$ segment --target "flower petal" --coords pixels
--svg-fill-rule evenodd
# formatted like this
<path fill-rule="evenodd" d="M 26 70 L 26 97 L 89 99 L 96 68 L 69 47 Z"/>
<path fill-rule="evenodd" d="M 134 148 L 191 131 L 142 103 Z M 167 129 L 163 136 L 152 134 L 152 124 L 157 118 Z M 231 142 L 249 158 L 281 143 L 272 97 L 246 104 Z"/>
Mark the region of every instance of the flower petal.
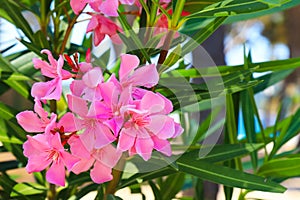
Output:
<path fill-rule="evenodd" d="M 134 144 L 135 140 L 135 136 L 132 136 L 132 134 L 128 134 L 126 130 L 122 129 L 124 130 L 121 130 L 121 131 L 117 147 L 118 150 L 125 151 L 129 150 Z"/>
<path fill-rule="evenodd" d="M 151 120 L 148 126 L 147 126 L 151 132 L 152 132 L 158 137 L 161 139 L 167 139 L 173 137 L 175 132 L 175 126 L 173 118 L 163 115 L 155 115 L 150 117 Z"/>
<path fill-rule="evenodd" d="M 96 161 L 93 168 L 90 173 L 91 178 L 94 182 L 99 184 L 102 183 L 112 180 L 113 176 L 111 174 L 112 170 L 111 168 L 106 166 L 101 163 Z"/>
<path fill-rule="evenodd" d="M 168 156 L 171 156 L 172 154 L 172 152 L 170 144 L 168 140 L 159 139 L 158 137 L 154 136 L 152 136 L 152 141 L 154 142 L 154 146 L 153 148 L 162 153 Z"/>
<path fill-rule="evenodd" d="M 154 144 L 151 138 L 138 138 L 136 139 L 135 148 L 137 153 L 146 161 L 150 159 L 151 158 L 152 150 L 153 150 Z"/>
<path fill-rule="evenodd" d="M 68 103 L 70 110 L 75 113 L 82 117 L 87 115 L 88 111 L 88 106 L 86 100 L 83 99 L 79 97 L 71 95 L 67 95 Z"/>
<path fill-rule="evenodd" d="M 77 131 L 76 125 L 75 118 L 73 113 L 67 112 L 69 113 L 64 114 L 60 120 L 59 121 L 57 125 L 58 128 L 63 127 L 64 127 L 64 132 L 69 133 L 76 131 Z"/>
<path fill-rule="evenodd" d="M 46 158 L 48 157 L 44 156 L 46 157 L 37 156 L 33 156 L 28 159 L 28 162 L 25 168 L 28 173 L 37 172 L 39 172 L 45 169 L 51 164 L 52 160 Z"/>
<path fill-rule="evenodd" d="M 46 180 L 51 183 L 62 186 L 65 186 L 65 168 L 62 162 L 60 161 L 56 161 L 58 162 L 53 162 L 49 169 L 46 173 Z"/>
<path fill-rule="evenodd" d="M 143 110 L 149 110 L 150 115 L 151 114 L 155 113 L 159 113 L 163 111 L 164 110 L 165 102 L 161 97 L 154 93 L 150 91 L 148 91 L 143 97 L 140 102 L 140 108 Z"/>
<path fill-rule="evenodd" d="M 34 112 L 30 111 L 24 111 L 16 115 L 16 118 L 18 122 L 22 127 L 25 131 L 30 132 L 44 132 L 46 123 L 45 125 L 43 122 Z"/>
<path fill-rule="evenodd" d="M 133 75 L 131 76 L 129 81 L 134 85 L 132 86 L 143 86 L 149 88 L 153 87 L 154 86 L 158 83 L 159 77 L 156 67 L 154 64 L 150 64 L 139 68 L 135 71 Z"/>
<path fill-rule="evenodd" d="M 103 2 L 102 3 L 100 6 L 100 11 L 104 14 L 108 16 L 117 17 L 118 15 L 118 11 L 117 13 L 118 7 L 118 0 L 107 0 Z"/>
<path fill-rule="evenodd" d="M 61 78 L 56 78 L 52 80 L 47 82 L 40 82 L 36 83 L 32 86 L 31 95 L 36 98 L 40 100 L 59 100 L 61 96 L 62 92 L 62 82 Z"/>
<path fill-rule="evenodd" d="M 87 86 L 91 88 L 94 88 L 103 81 L 103 78 L 101 69 L 98 67 L 96 67 L 92 69 L 87 72 L 83 75 L 82 79 Z"/>
<path fill-rule="evenodd" d="M 123 82 L 127 80 L 134 69 L 138 67 L 140 62 L 138 57 L 134 55 L 127 54 L 123 54 L 122 56 L 121 54 L 121 63 L 119 73 L 120 81 Z"/>

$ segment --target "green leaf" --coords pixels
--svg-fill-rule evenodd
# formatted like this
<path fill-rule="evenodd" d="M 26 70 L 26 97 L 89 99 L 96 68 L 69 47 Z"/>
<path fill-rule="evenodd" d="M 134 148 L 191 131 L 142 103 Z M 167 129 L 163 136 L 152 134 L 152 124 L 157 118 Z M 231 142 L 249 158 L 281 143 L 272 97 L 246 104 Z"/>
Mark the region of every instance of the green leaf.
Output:
<path fill-rule="evenodd" d="M 150 57 L 147 52 L 146 52 L 142 43 L 139 38 L 134 31 L 133 31 L 131 26 L 129 25 L 127 20 L 124 15 L 120 14 L 119 13 L 119 18 L 118 18 L 124 29 L 125 34 L 128 35 L 126 38 L 120 38 L 122 39 L 132 43 L 134 46 L 134 48 L 132 49 L 127 49 L 130 51 L 135 50 L 139 50 L 145 59 L 150 63 L 151 63 L 151 61 Z"/>
<path fill-rule="evenodd" d="M 3 9 L 4 7 L 4 9 L 9 15 L 12 20 L 12 23 L 16 25 L 17 28 L 21 29 L 23 33 L 27 36 L 30 41 L 34 41 L 33 32 L 30 26 L 26 20 L 23 16 L 21 12 L 21 9 L 14 1 L 10 0 L 1 0 Z"/>
<path fill-rule="evenodd" d="M 173 199 L 177 193 L 181 190 L 184 184 L 185 178 L 185 174 L 183 173 L 177 173 L 175 174 L 169 175 L 163 183 L 161 187 L 162 195 L 162 199 Z"/>
<path fill-rule="evenodd" d="M 1 102 L 0 103 L 0 118 L 7 120 L 9 120 L 15 117 L 16 111 L 12 108 L 8 107 L 8 106 Z"/>
<path fill-rule="evenodd" d="M 261 2 L 256 0 L 225 0 L 210 5 L 204 8 L 204 9 L 194 13 L 193 13 L 187 17 L 190 18 L 202 18 L 213 17 L 228 16 L 232 16 L 241 14 L 257 12 L 257 11 L 266 10 L 274 7 L 275 4 L 270 4 L 270 1 L 266 2 L 266 1 L 261 0 Z M 284 4 L 288 2 L 290 0 L 284 0 L 286 1 L 281 1 L 275 6 L 279 6 Z"/>
<path fill-rule="evenodd" d="M 259 12 L 240 14 L 241 15 L 232 16 L 228 17 L 226 21 L 225 20 L 226 25 L 228 23 L 233 23 L 238 21 L 247 20 L 260 17 L 265 15 L 269 15 L 277 12 L 281 12 L 288 9 L 292 7 L 294 7 L 300 4 L 300 0 L 292 0 L 288 1 L 280 1 L 283 2 L 287 2 L 280 6 L 275 6 L 275 7 L 271 5 L 269 9 L 258 11 Z M 274 3 L 279 2 L 275 0 Z"/>
<path fill-rule="evenodd" d="M 153 192 L 154 196 L 156 200 L 162 200 L 160 191 L 157 186 L 153 181 L 150 180 L 148 181 L 151 188 Z"/>
<path fill-rule="evenodd" d="M 217 69 L 214 67 L 209 67 L 198 69 L 193 68 L 191 69 L 179 69 L 173 70 L 169 72 L 163 73 L 161 76 L 162 80 L 163 78 L 186 77 L 195 78 L 208 77 L 223 76 L 238 72 L 244 72 L 245 70 L 243 65 L 238 65 L 236 66 L 218 66 Z M 250 64 L 248 71 L 251 71 L 252 73 L 257 72 L 259 73 L 273 71 L 273 72 L 277 71 L 288 70 L 294 69 L 300 67 L 300 58 L 291 58 L 291 59 L 272 61 L 266 62 L 254 63 Z"/>
<path fill-rule="evenodd" d="M 296 113 L 293 116 L 291 120 L 286 123 L 283 130 L 281 130 L 280 135 L 276 138 L 275 143 L 275 144 L 272 150 L 271 155 L 274 155 L 277 150 L 279 150 L 282 145 L 283 145 L 298 134 L 300 130 L 300 125 L 299 127 L 300 121 L 300 109 L 298 109 Z"/>
<path fill-rule="evenodd" d="M 266 75 L 261 76 L 255 79 L 257 80 L 261 80 L 264 82 L 262 82 L 253 88 L 254 92 L 254 93 L 258 93 L 271 86 L 274 85 L 280 81 L 284 79 L 294 71 L 294 69 L 289 69 L 291 70 L 284 70 L 276 72 L 271 73 Z"/>
<path fill-rule="evenodd" d="M 259 170 L 258 169 L 258 174 L 262 176 L 274 178 L 278 178 L 293 177 L 300 176 L 300 158 L 298 157 L 294 158 L 291 158 L 275 159 L 268 162 L 261 166 Z"/>
<path fill-rule="evenodd" d="M 213 147 L 203 147 L 198 150 L 194 150 L 190 152 L 188 152 L 182 155 L 178 160 L 183 159 L 200 160 L 210 162 L 220 162 L 232 159 L 236 157 L 237 157 L 248 154 L 259 149 L 263 147 L 263 144 L 225 144 L 223 145 L 216 145 Z M 205 155 L 205 157 L 200 157 L 201 155 Z"/>
<path fill-rule="evenodd" d="M 242 188 L 251 190 L 255 190 L 272 192 L 281 193 L 287 189 L 276 183 L 262 177 L 255 175 L 236 170 L 226 167 L 199 160 L 193 160 L 185 158 L 180 158 L 177 162 L 180 171 L 190 174 L 194 175 L 203 179 L 220 184 L 228 186 Z"/>
<path fill-rule="evenodd" d="M 11 197 L 25 196 L 29 195 L 33 195 L 46 193 L 47 189 L 46 187 L 36 183 L 17 183 L 13 188 L 13 190 L 11 194 Z"/>
<path fill-rule="evenodd" d="M 189 35 L 193 38 L 187 42 L 182 48 L 182 56 L 194 50 L 195 49 L 204 41 L 225 21 L 226 17 L 217 17 L 209 22 L 208 24 L 198 31 L 192 35 Z M 182 30 L 179 31 L 182 33 L 186 33 L 183 28 Z M 189 30 L 188 31 L 189 33 Z"/>

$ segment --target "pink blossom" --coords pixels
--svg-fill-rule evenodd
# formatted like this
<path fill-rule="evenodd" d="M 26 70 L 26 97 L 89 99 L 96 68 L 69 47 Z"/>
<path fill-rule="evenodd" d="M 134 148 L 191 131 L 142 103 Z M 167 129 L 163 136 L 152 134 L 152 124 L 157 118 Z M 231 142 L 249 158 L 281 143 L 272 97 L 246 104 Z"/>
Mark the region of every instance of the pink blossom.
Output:
<path fill-rule="evenodd" d="M 57 133 L 49 135 L 40 134 L 33 136 L 27 136 L 28 140 L 23 144 L 24 152 L 23 152 L 26 157 L 28 157 L 28 162 L 26 166 L 27 173 L 37 172 L 41 171 L 45 169 L 50 166 L 46 173 L 46 178 L 48 182 L 62 186 L 66 185 L 65 184 L 65 165 L 69 171 L 79 159 L 67 152 L 65 150 L 61 142 L 60 135 Z"/>
<path fill-rule="evenodd" d="M 59 76 L 64 80 L 68 79 L 72 77 L 72 75 L 71 73 L 67 71 L 62 69 L 64 62 L 63 56 L 61 55 L 60 55 L 58 60 L 55 60 L 52 54 L 49 50 L 45 49 L 40 52 L 48 55 L 48 57 L 49 63 L 46 62 L 37 58 L 33 58 L 33 63 L 35 68 L 37 69 L 41 69 L 41 71 L 42 75 L 43 75 L 50 78 L 55 78 Z"/>
<path fill-rule="evenodd" d="M 118 144 L 117 149 L 124 151 L 128 150 L 132 154 L 138 153 L 144 160 L 148 160 L 151 156 L 153 148 L 166 155 L 171 156 L 171 149 L 169 141 L 167 139 L 176 137 L 183 132 L 182 128 L 170 117 L 166 115 L 170 112 L 170 108 L 166 109 L 165 110 L 165 106 L 169 106 L 172 104 L 166 102 L 166 100 L 159 95 L 152 92 L 148 91 L 143 97 L 138 104 L 136 108 L 126 108 L 122 110 L 125 119 L 127 120 L 121 130 Z"/>
<path fill-rule="evenodd" d="M 140 62 L 137 56 L 128 54 L 123 54 L 121 57 L 121 61 L 119 73 L 119 81 L 116 79 L 115 75 L 112 75 L 109 80 L 109 81 L 114 83 L 118 88 L 120 90 L 130 86 L 133 90 L 133 94 L 138 93 L 144 93 L 145 90 L 137 87 L 142 86 L 147 88 L 150 88 L 154 86 L 158 83 L 159 77 L 156 67 L 154 64 L 146 65 L 138 68 Z"/>
<path fill-rule="evenodd" d="M 72 171 L 76 174 L 89 170 L 91 168 L 90 174 L 91 178 L 94 182 L 99 184 L 105 182 L 112 180 L 112 174 L 111 176 L 112 169 L 117 163 L 121 156 L 121 152 L 117 151 L 111 144 L 106 145 L 99 149 L 93 149 L 90 151 L 87 150 L 84 145 L 79 136 L 72 136 L 69 140 L 70 147 L 72 154 L 82 159 L 73 166 Z"/>
<path fill-rule="evenodd" d="M 59 100 L 61 96 L 62 92 L 62 80 L 64 80 L 68 79 L 72 77 L 72 74 L 67 71 L 62 69 L 64 61 L 62 56 L 60 56 L 58 61 L 55 60 L 52 55 L 50 51 L 46 50 L 43 50 L 40 52 L 48 54 L 48 59 L 50 63 L 50 65 L 46 62 L 39 59 L 33 59 L 34 67 L 38 69 L 41 69 L 41 73 L 45 76 L 53 79 L 49 81 L 45 82 L 41 82 L 35 83 L 32 87 L 31 94 L 33 97 L 43 101 L 48 100 L 54 99 L 55 100 Z"/>
<path fill-rule="evenodd" d="M 119 44 L 122 42 L 117 34 L 118 31 L 121 31 L 121 28 L 120 28 L 111 20 L 100 14 L 92 14 L 92 17 L 88 25 L 86 32 L 94 32 L 94 45 L 97 46 L 98 46 L 105 37 L 105 35 L 107 35 L 111 38 L 114 43 Z"/>
<path fill-rule="evenodd" d="M 45 111 L 42 107 L 41 102 L 36 99 L 35 98 L 34 112 L 32 111 L 24 111 L 16 115 L 16 118 L 18 122 L 22 127 L 25 131 L 30 132 L 44 132 L 46 128 L 51 122 L 55 122 L 55 121 L 57 117 L 55 114 L 52 114 L 50 120 L 48 117 L 48 112 Z"/>
<path fill-rule="evenodd" d="M 115 137 L 109 128 L 104 124 L 102 119 L 100 119 L 93 115 L 93 109 L 91 112 L 89 111 L 88 102 L 85 100 L 79 97 L 71 95 L 68 95 L 68 101 L 69 107 L 73 112 L 77 114 L 79 118 L 77 120 L 76 124 L 77 130 L 84 130 L 84 131 L 81 135 L 80 133 L 80 138 L 85 146 L 89 151 L 94 148 L 97 149 L 101 148 L 106 145 L 111 143 L 117 139 Z"/>

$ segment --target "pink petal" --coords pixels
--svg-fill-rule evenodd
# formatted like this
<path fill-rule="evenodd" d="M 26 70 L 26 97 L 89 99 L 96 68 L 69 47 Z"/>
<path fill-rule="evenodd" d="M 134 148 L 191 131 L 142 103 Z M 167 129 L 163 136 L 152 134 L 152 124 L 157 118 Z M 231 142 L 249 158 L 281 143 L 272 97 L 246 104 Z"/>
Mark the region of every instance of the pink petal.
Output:
<path fill-rule="evenodd" d="M 135 0 L 121 0 L 119 1 L 123 4 L 129 5 L 133 5 L 135 2 Z"/>
<path fill-rule="evenodd" d="M 102 3 L 102 0 L 95 0 L 97 1 L 93 0 L 89 2 L 89 4 L 93 10 L 97 11 L 95 12 L 100 12 L 99 8 Z"/>
<path fill-rule="evenodd" d="M 61 143 L 61 141 L 60 134 L 56 132 L 55 134 L 51 134 L 47 137 L 50 137 L 48 138 L 50 146 L 53 148 L 54 148 L 59 151 L 60 150 L 64 150 L 64 148 Z"/>
<path fill-rule="evenodd" d="M 32 60 L 35 68 L 37 69 L 41 69 L 41 71 L 42 75 L 46 76 L 50 78 L 54 78 L 57 77 L 56 69 L 51 66 L 46 62 L 36 58 L 33 58 Z"/>
<path fill-rule="evenodd" d="M 111 143 L 116 140 L 116 139 L 110 129 L 106 127 L 107 126 L 101 124 L 97 124 L 96 128 L 92 131 L 95 131 L 94 134 L 96 138 L 95 142 L 95 146 L 93 146 L 97 149 L 99 149 Z"/>
<path fill-rule="evenodd" d="M 103 2 L 102 3 L 100 7 L 100 11 L 104 14 L 108 16 L 117 17 L 118 15 L 118 11 L 117 13 L 118 7 L 118 0 L 107 0 Z"/>
<path fill-rule="evenodd" d="M 159 77 L 156 67 L 154 64 L 150 64 L 139 68 L 136 70 L 130 79 L 130 82 L 132 82 L 133 86 L 143 86 L 149 88 L 153 87 L 154 86 L 158 83 Z"/>
<path fill-rule="evenodd" d="M 92 158 L 90 159 L 85 159 L 83 158 L 73 166 L 71 170 L 73 172 L 76 174 L 79 174 L 88 170 L 92 167 L 95 161 L 96 160 Z"/>
<path fill-rule="evenodd" d="M 88 111 L 88 108 L 87 101 L 79 97 L 71 95 L 67 95 L 68 103 L 70 110 L 75 113 L 82 117 L 87 115 Z"/>
<path fill-rule="evenodd" d="M 96 67 L 92 69 L 83 75 L 82 79 L 87 86 L 91 88 L 94 88 L 103 81 L 103 78 L 101 69 L 98 67 Z"/>
<path fill-rule="evenodd" d="M 91 178 L 94 182 L 99 184 L 102 183 L 112 180 L 113 176 L 111 174 L 112 170 L 111 168 L 106 166 L 101 163 L 96 161 L 93 168 L 90 173 Z"/>
<path fill-rule="evenodd" d="M 127 133 L 126 130 L 122 129 L 120 134 L 118 143 L 117 148 L 118 150 L 125 151 L 129 150 L 134 144 L 135 140 L 135 137 L 130 134 Z"/>
<path fill-rule="evenodd" d="M 110 82 L 107 82 L 100 85 L 101 96 L 102 96 L 105 103 L 111 107 L 116 104 L 118 100 L 117 88 L 114 84 L 115 83 Z"/>
<path fill-rule="evenodd" d="M 96 86 L 98 87 L 92 88 L 86 87 L 82 92 L 82 98 L 89 101 L 101 101 L 102 99 L 101 93 L 100 90 L 100 85 Z"/>
<path fill-rule="evenodd" d="M 164 113 L 162 114 L 170 114 L 168 113 L 172 112 L 173 108 L 173 105 L 171 101 L 161 94 L 160 93 L 156 93 L 156 95 L 160 96 L 164 101 Z"/>
<path fill-rule="evenodd" d="M 62 81 L 60 78 L 56 78 L 52 80 L 47 82 L 40 82 L 36 83 L 32 86 L 31 95 L 36 98 L 38 99 L 45 100 L 50 100 L 54 99 L 55 100 L 59 100 L 61 96 L 62 92 Z"/>
<path fill-rule="evenodd" d="M 52 161 L 51 159 L 47 159 L 47 156 L 44 157 L 40 156 L 33 156 L 28 159 L 28 162 L 25 168 L 28 173 L 37 172 L 39 172 L 45 169 L 50 165 Z"/>
<path fill-rule="evenodd" d="M 65 168 L 62 162 L 60 161 L 56 162 L 53 162 L 49 169 L 46 173 L 46 180 L 51 183 L 62 186 L 65 186 Z"/>
<path fill-rule="evenodd" d="M 134 55 L 127 54 L 123 54 L 122 56 L 121 54 L 121 63 L 119 73 L 120 81 L 123 82 L 128 79 L 134 69 L 137 68 L 140 62 L 138 57 Z"/>
<path fill-rule="evenodd" d="M 152 150 L 153 150 L 154 144 L 151 138 L 138 138 L 136 139 L 135 148 L 137 153 L 146 161 L 150 159 L 151 158 Z"/>
<path fill-rule="evenodd" d="M 84 1 L 80 0 L 71 0 L 70 3 L 70 4 L 72 8 L 72 9 L 77 16 L 81 10 L 85 7 L 86 3 Z"/>
<path fill-rule="evenodd" d="M 87 160 L 91 158 L 91 156 L 90 152 L 86 149 L 79 136 L 77 135 L 72 136 L 68 141 L 69 146 L 70 144 L 70 148 L 72 155 L 74 155 L 81 158 L 85 158 Z"/>
<path fill-rule="evenodd" d="M 175 132 L 173 136 L 171 137 L 174 138 L 182 134 L 184 130 L 181 126 L 180 124 L 175 122 Z"/>
<path fill-rule="evenodd" d="M 168 156 L 171 156 L 172 154 L 171 146 L 169 142 L 169 141 L 161 139 L 160 139 L 157 137 L 153 136 L 152 139 L 152 140 L 154 143 L 154 149 L 155 149 L 160 152 Z"/>
<path fill-rule="evenodd" d="M 93 33 L 94 39 L 94 45 L 97 46 L 104 40 L 105 36 L 105 34 L 104 34 L 99 31 L 95 30 L 94 35 Z"/>
<path fill-rule="evenodd" d="M 77 131 L 75 119 L 74 114 L 69 112 L 64 115 L 63 116 L 59 121 L 57 125 L 58 128 L 62 127 L 60 126 L 64 127 L 64 131 L 67 133 L 71 133 L 72 132 Z"/>
<path fill-rule="evenodd" d="M 92 18 L 91 18 L 87 27 L 87 28 L 86 32 L 89 33 L 87 32 L 91 32 L 99 25 L 98 22 L 96 15 L 92 15 Z"/>
<path fill-rule="evenodd" d="M 86 86 L 82 80 L 76 80 L 72 81 L 72 82 L 70 86 L 70 89 L 73 95 L 79 97 L 81 97 L 82 93 Z"/>
<path fill-rule="evenodd" d="M 36 137 L 34 138 L 31 136 L 27 135 L 27 139 L 28 139 L 23 145 L 23 154 L 27 157 L 34 156 L 42 154 L 48 150 L 49 150 L 49 146 L 48 143 L 45 138 L 43 134 L 39 134 L 33 137 Z M 47 152 L 45 155 L 47 156 Z"/>
<path fill-rule="evenodd" d="M 45 128 L 45 125 L 39 117 L 34 112 L 30 111 L 24 111 L 16 115 L 16 118 L 18 122 L 22 127 L 25 131 L 30 132 L 44 132 Z"/>
<path fill-rule="evenodd" d="M 61 153 L 61 158 L 64 164 L 67 168 L 70 171 L 75 164 L 80 161 L 80 159 L 74 156 L 67 152 L 63 151 L 59 152 Z"/>
<path fill-rule="evenodd" d="M 49 121 L 48 116 L 48 112 L 43 109 L 41 102 L 37 99 L 33 100 L 35 101 L 34 107 L 34 111 L 39 115 L 44 122 L 45 122 Z"/>
<path fill-rule="evenodd" d="M 170 138 L 174 135 L 175 131 L 175 127 L 174 120 L 170 117 L 163 115 L 155 115 L 150 117 L 151 121 L 148 127 L 155 135 L 161 139 L 166 139 Z"/>
<path fill-rule="evenodd" d="M 113 168 L 118 162 L 122 154 L 119 150 L 118 152 L 114 146 L 110 144 L 98 150 L 93 154 L 94 158 L 100 162 L 108 167 Z"/>
<path fill-rule="evenodd" d="M 52 67 L 55 69 L 54 67 L 58 65 L 56 60 L 54 58 L 51 52 L 52 51 L 46 50 L 48 49 L 43 49 L 41 52 L 41 53 L 46 54 L 48 55 L 48 59 Z"/>
<path fill-rule="evenodd" d="M 150 91 L 148 91 L 143 97 L 140 102 L 140 108 L 144 110 L 148 110 L 150 114 L 157 113 L 158 113 L 164 110 L 165 102 L 161 97 Z"/>

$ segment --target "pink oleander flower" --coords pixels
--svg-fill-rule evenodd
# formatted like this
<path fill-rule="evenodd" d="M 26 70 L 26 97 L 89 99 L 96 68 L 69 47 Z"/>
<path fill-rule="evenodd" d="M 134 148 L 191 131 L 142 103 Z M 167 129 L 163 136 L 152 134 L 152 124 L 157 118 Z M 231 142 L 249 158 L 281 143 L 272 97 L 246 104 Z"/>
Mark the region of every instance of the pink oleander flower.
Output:
<path fill-rule="evenodd" d="M 45 169 L 50 166 L 46 173 L 46 180 L 51 183 L 63 186 L 65 185 L 65 165 L 69 171 L 79 160 L 79 159 L 67 152 L 62 145 L 61 140 L 59 133 L 51 134 L 48 135 L 44 134 L 40 134 L 33 136 L 27 136 L 27 141 L 23 144 L 24 154 L 28 158 L 28 162 L 26 166 L 27 173 L 37 172 L 41 171 Z"/>
<path fill-rule="evenodd" d="M 129 150 L 129 153 L 132 155 L 136 153 L 140 155 L 144 160 L 150 159 L 153 149 L 154 149 L 168 156 L 172 155 L 171 154 L 171 149 L 169 141 L 167 139 L 176 137 L 181 134 L 183 130 L 179 124 L 175 123 L 173 118 L 166 115 L 171 112 L 170 108 L 171 102 L 166 103 L 166 99 L 161 97 L 161 95 L 156 94 L 150 91 L 148 91 L 136 105 L 136 108 L 129 108 L 121 109 L 124 116 L 125 122 L 122 129 L 121 129 L 117 147 L 118 150 L 125 151 Z"/>
<path fill-rule="evenodd" d="M 114 43 L 119 44 L 121 43 L 121 40 L 117 34 L 118 32 L 122 31 L 121 28 L 116 25 L 113 21 L 104 16 L 100 14 L 92 14 L 91 13 L 92 17 L 88 25 L 86 32 L 94 32 L 94 45 L 97 46 L 98 46 L 105 37 L 105 35 L 108 35 Z"/>
<path fill-rule="evenodd" d="M 118 16 L 118 12 L 117 12 L 119 4 L 119 2 L 122 4 L 129 5 L 133 5 L 135 1 L 136 0 L 71 0 L 70 4 L 74 12 L 78 15 L 86 5 L 87 4 L 89 4 L 96 12 L 100 12 L 108 16 L 116 17 Z"/>
<path fill-rule="evenodd" d="M 36 69 L 41 69 L 41 73 L 45 76 L 51 78 L 52 78 L 52 80 L 45 82 L 41 82 L 35 83 L 32 87 L 31 94 L 33 97 L 43 101 L 48 100 L 54 99 L 55 100 L 59 100 L 61 96 L 62 92 L 62 80 L 66 80 L 72 77 L 71 73 L 67 71 L 62 69 L 64 61 L 62 56 L 60 55 L 58 61 L 55 60 L 49 50 L 42 50 L 41 53 L 44 53 L 48 55 L 49 64 L 46 62 L 39 59 L 34 58 L 33 60 L 34 66 Z"/>
<path fill-rule="evenodd" d="M 85 147 L 90 151 L 95 148 L 95 149 L 99 149 L 106 145 L 111 143 L 116 140 L 116 138 L 108 127 L 108 126 L 103 123 L 104 122 L 101 118 L 97 118 L 97 116 L 94 116 L 94 108 L 92 105 L 92 111 L 88 106 L 88 102 L 85 100 L 79 97 L 72 95 L 68 95 L 68 103 L 70 110 L 78 115 L 78 117 L 76 120 L 76 124 L 77 130 L 83 130 L 83 134 L 80 134 L 80 138 L 82 141 Z"/>
<path fill-rule="evenodd" d="M 43 109 L 40 101 L 36 99 L 35 98 L 34 112 L 32 111 L 25 111 L 21 112 L 16 115 L 16 118 L 18 122 L 22 127 L 25 131 L 30 132 L 36 133 L 41 132 L 45 132 L 46 127 L 51 123 L 55 122 L 57 117 L 54 113 L 51 114 L 51 118 L 49 120 L 48 116 L 48 112 L 47 112 Z"/>
<path fill-rule="evenodd" d="M 121 156 L 121 152 L 117 151 L 111 144 L 106 145 L 99 149 L 91 149 L 89 152 L 85 147 L 85 146 L 80 139 L 80 136 L 74 135 L 69 139 L 68 143 L 69 143 L 72 154 L 82 159 L 73 166 L 72 171 L 76 174 L 89 170 L 91 168 L 90 174 L 91 178 L 94 182 L 100 184 L 112 180 L 112 174 L 111 176 L 112 169 L 117 163 Z"/>

